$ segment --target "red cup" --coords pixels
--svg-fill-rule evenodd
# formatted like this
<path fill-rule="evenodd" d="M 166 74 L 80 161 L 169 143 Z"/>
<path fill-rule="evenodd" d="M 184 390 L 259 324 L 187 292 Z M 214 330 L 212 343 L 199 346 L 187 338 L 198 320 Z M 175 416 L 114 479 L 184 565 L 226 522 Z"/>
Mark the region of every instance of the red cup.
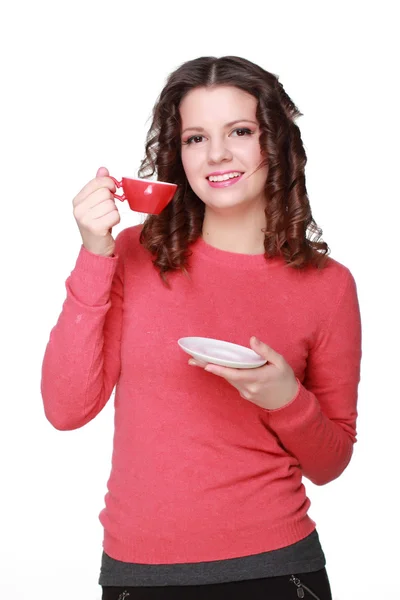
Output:
<path fill-rule="evenodd" d="M 111 177 L 117 188 L 122 188 L 124 192 L 122 196 L 118 195 L 114 192 L 114 198 L 124 201 L 127 200 L 131 210 L 138 212 L 150 214 L 159 214 L 168 204 L 172 199 L 178 186 L 171 183 L 135 178 L 124 178 L 119 182 L 113 177 Z"/>

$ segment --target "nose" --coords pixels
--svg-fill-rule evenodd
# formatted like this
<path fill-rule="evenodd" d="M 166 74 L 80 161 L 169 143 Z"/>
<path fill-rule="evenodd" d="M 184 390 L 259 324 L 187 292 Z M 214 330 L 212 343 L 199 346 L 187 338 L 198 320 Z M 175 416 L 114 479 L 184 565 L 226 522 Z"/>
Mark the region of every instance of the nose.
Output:
<path fill-rule="evenodd" d="M 208 160 L 209 164 L 216 164 L 228 161 L 232 159 L 232 154 L 226 145 L 224 138 L 217 139 L 215 138 L 210 141 L 208 147 Z"/>

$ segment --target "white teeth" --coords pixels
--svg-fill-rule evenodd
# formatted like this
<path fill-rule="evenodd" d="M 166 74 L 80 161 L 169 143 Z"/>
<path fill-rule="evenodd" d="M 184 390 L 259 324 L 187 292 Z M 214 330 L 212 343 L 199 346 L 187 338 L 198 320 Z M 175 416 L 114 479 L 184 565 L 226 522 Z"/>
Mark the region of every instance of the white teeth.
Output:
<path fill-rule="evenodd" d="M 239 177 L 243 174 L 239 172 L 234 172 L 230 173 L 218 176 L 212 176 L 208 177 L 209 181 L 214 182 L 219 182 L 226 181 L 233 178 L 238 177 Z"/>

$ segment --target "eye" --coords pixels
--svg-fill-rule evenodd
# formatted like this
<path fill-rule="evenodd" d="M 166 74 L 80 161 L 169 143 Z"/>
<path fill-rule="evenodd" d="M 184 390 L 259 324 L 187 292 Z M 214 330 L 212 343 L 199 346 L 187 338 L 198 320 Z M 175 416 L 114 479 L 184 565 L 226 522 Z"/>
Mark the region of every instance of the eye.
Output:
<path fill-rule="evenodd" d="M 195 135 L 190 137 L 186 140 L 187 141 L 182 143 L 188 145 L 189 145 L 193 143 L 197 144 L 201 142 L 203 138 L 203 136 L 199 135 Z"/>
<path fill-rule="evenodd" d="M 251 135 L 253 133 L 250 129 L 246 128 L 236 128 L 232 133 L 233 136 L 236 137 L 243 137 L 247 135 Z M 236 132 L 237 135 L 236 136 L 234 135 Z"/>

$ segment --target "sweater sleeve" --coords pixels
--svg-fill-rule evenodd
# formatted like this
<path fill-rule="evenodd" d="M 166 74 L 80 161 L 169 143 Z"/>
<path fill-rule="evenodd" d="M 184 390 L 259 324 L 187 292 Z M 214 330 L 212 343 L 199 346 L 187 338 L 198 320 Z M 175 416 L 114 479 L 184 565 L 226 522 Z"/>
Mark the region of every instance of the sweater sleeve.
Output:
<path fill-rule="evenodd" d="M 61 430 L 73 430 L 81 427 L 93 419 L 103 408 L 107 402 L 117 381 L 120 370 L 120 350 L 123 303 L 123 262 L 122 249 L 124 237 L 123 230 L 116 238 L 115 255 L 111 257 L 104 257 L 91 253 L 82 246 L 74 268 L 66 282 L 66 296 L 59 319 L 51 332 L 44 356 L 42 367 L 41 390 L 46 418 L 55 428 Z"/>
<path fill-rule="evenodd" d="M 306 374 L 303 383 L 299 383 L 298 393 L 290 403 L 278 410 L 268 411 L 268 422 L 286 449 L 298 459 L 304 475 L 316 485 L 323 485 L 337 478 L 344 470 L 350 461 L 356 436 L 357 399 L 360 376 L 361 348 L 361 322 L 355 281 L 350 272 L 346 269 L 346 279 L 337 305 L 331 316 L 329 323 L 318 334 L 309 352 Z"/>

